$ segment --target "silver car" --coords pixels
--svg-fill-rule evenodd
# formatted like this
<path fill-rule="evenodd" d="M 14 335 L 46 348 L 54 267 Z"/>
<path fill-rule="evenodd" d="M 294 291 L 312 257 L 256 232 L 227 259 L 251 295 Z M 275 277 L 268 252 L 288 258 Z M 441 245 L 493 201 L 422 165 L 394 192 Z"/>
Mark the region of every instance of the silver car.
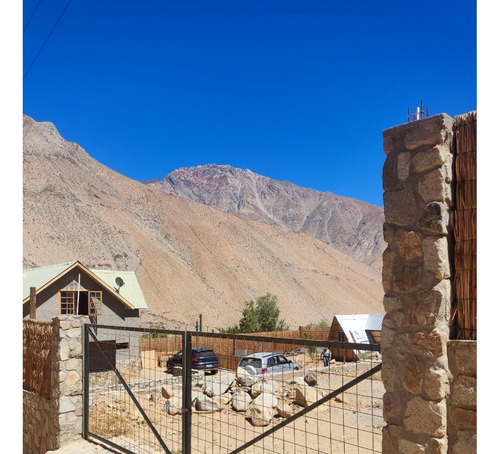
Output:
<path fill-rule="evenodd" d="M 239 363 L 238 368 L 242 368 L 249 373 L 253 375 L 260 374 L 265 374 L 285 372 L 294 370 L 298 370 L 298 365 L 294 362 L 287 359 L 282 353 L 262 352 L 259 353 L 253 353 L 242 358 Z"/>

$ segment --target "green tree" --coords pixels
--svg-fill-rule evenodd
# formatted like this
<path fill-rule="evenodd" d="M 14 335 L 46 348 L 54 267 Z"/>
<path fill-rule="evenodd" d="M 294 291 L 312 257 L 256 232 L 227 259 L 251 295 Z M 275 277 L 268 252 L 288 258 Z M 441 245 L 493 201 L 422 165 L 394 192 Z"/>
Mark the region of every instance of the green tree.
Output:
<path fill-rule="evenodd" d="M 255 302 L 252 300 L 245 302 L 245 306 L 239 324 L 239 331 L 243 333 L 250 333 L 255 332 L 285 330 L 289 328 L 284 321 L 279 319 L 280 309 L 279 311 L 277 297 L 268 293 L 266 295 L 258 298 Z"/>

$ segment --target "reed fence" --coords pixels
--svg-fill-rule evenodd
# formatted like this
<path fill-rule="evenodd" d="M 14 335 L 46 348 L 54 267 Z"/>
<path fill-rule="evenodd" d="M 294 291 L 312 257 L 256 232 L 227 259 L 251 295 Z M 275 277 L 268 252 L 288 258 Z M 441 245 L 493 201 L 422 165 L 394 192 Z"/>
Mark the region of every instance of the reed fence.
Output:
<path fill-rule="evenodd" d="M 258 337 L 267 337 L 293 339 L 303 339 L 328 340 L 330 327 L 323 328 L 313 327 L 299 327 L 299 330 L 280 331 L 253 333 L 245 340 L 221 338 L 210 338 L 204 339 L 203 347 L 213 349 L 218 356 L 221 367 L 229 369 L 236 370 L 238 364 L 241 356 L 257 352 L 266 351 L 274 351 L 275 345 L 271 342 L 262 342 Z M 140 339 L 140 348 L 141 352 L 148 351 L 154 351 L 156 356 L 156 360 L 159 366 L 166 366 L 166 362 L 168 357 L 180 351 L 182 347 L 182 338 L 179 336 L 167 336 L 166 337 L 146 338 Z M 293 343 L 288 344 L 280 344 L 280 349 L 285 353 L 293 351 L 298 347 Z M 197 339 L 195 336 L 193 348 L 199 347 L 196 343 Z"/>
<path fill-rule="evenodd" d="M 38 394 L 43 397 L 48 399 L 51 395 L 52 348 L 52 341 L 53 329 L 52 322 L 27 319 L 23 321 L 23 389 Z"/>
<path fill-rule="evenodd" d="M 477 297 L 476 293 L 477 283 L 477 227 L 476 223 L 477 215 L 477 196 L 476 192 L 477 182 L 477 112 L 471 112 L 456 118 L 455 129 L 455 177 L 456 181 L 455 198 L 456 207 L 454 233 L 455 244 L 454 265 L 455 269 L 454 280 L 455 299 L 453 305 L 453 331 L 455 339 L 477 340 Z"/>

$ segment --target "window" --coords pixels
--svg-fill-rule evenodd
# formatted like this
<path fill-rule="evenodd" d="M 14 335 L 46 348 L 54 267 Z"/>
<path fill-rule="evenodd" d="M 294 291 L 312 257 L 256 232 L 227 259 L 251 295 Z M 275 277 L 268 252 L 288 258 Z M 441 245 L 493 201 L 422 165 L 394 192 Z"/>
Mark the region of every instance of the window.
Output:
<path fill-rule="evenodd" d="M 60 294 L 60 311 L 59 311 L 61 315 L 74 315 L 76 312 L 76 292 L 70 291 L 61 291 Z"/>
<path fill-rule="evenodd" d="M 129 348 L 129 342 L 117 342 L 116 345 L 116 350 L 128 350 Z"/>
<path fill-rule="evenodd" d="M 347 342 L 346 336 L 345 335 L 343 331 L 339 331 L 338 334 L 338 341 L 341 342 Z"/>
<path fill-rule="evenodd" d="M 89 292 L 89 314 L 87 315 L 102 315 L 102 292 L 98 291 L 92 291 L 94 292 Z"/>
<path fill-rule="evenodd" d="M 102 291 L 85 291 L 61 290 L 59 293 L 59 315 L 87 315 L 89 316 L 102 315 Z"/>

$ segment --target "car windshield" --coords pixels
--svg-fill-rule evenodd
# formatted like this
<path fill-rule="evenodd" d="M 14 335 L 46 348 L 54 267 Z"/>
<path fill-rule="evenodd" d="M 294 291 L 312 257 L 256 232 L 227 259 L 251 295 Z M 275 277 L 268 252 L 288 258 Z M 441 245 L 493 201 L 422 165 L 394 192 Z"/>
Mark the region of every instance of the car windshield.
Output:
<path fill-rule="evenodd" d="M 260 358 L 246 357 L 241 360 L 239 367 L 243 367 L 243 368 L 250 365 L 256 368 L 261 368 L 262 366 L 262 361 Z"/>

